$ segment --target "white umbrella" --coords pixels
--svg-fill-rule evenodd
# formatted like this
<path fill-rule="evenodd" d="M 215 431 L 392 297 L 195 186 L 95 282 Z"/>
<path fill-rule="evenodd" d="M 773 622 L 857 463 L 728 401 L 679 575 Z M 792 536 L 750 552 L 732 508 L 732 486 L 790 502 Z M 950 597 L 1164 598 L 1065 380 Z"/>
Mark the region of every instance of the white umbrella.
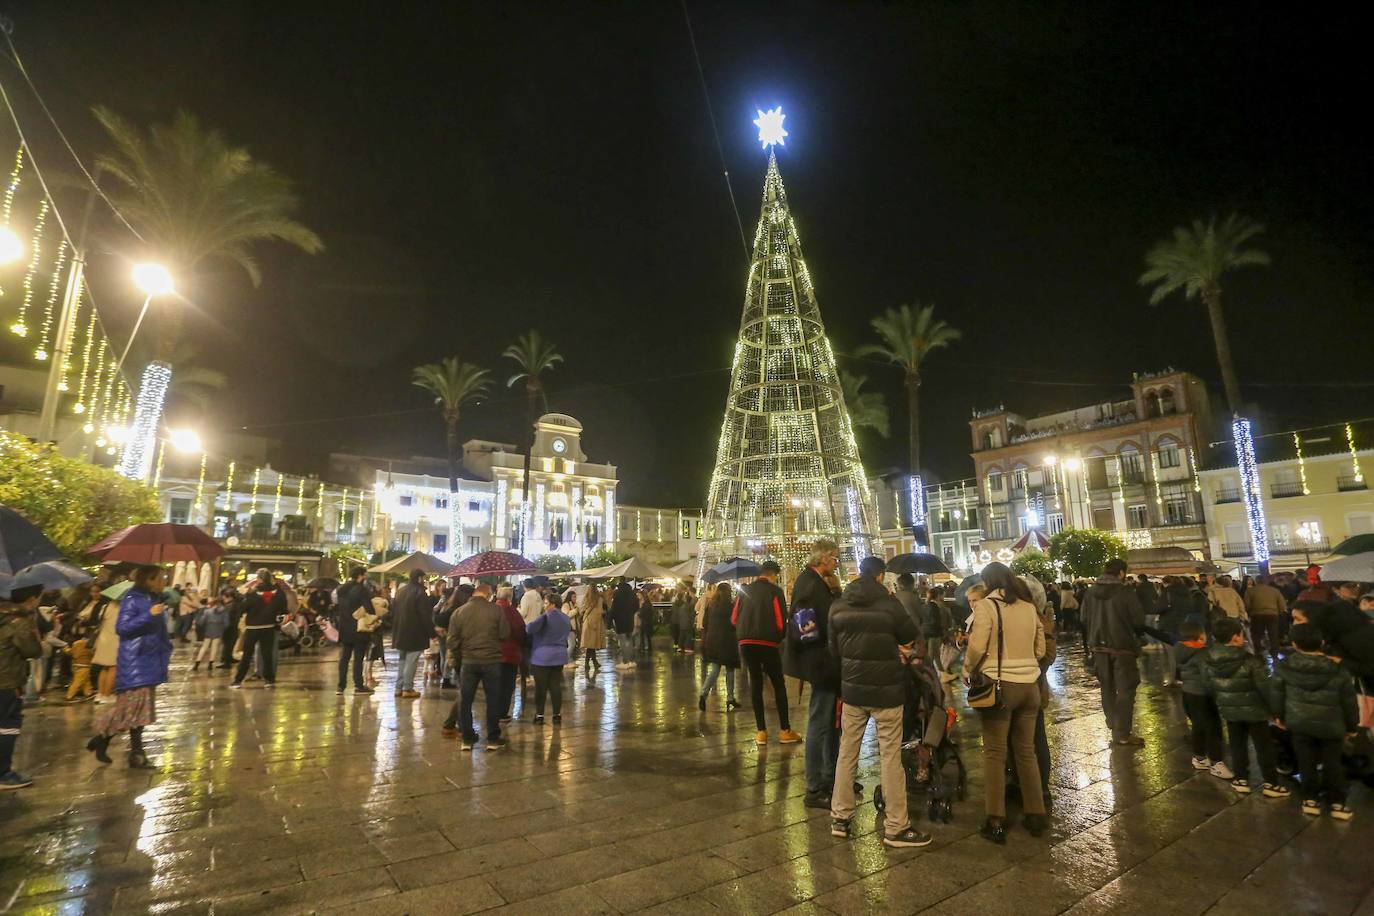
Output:
<path fill-rule="evenodd" d="M 618 578 L 639 579 L 660 578 L 673 579 L 680 578 L 678 574 L 673 570 L 648 561 L 640 557 L 636 556 L 619 563 L 602 569 L 592 578 Z"/>
<path fill-rule="evenodd" d="M 560 575 L 572 578 L 576 577 L 585 578 L 602 578 L 605 571 L 612 567 L 595 567 L 571 571 Z"/>
<path fill-rule="evenodd" d="M 453 564 L 448 563 L 430 554 L 420 551 L 415 551 L 408 555 L 370 568 L 368 572 L 387 574 L 406 574 L 414 570 L 419 570 L 432 575 L 440 575 L 447 572 L 453 568 Z"/>
<path fill-rule="evenodd" d="M 173 587 L 178 588 L 184 583 L 186 570 L 187 561 L 178 561 L 173 568 L 171 583 Z"/>
<path fill-rule="evenodd" d="M 203 593 L 208 593 L 212 587 L 213 565 L 211 561 L 206 561 L 201 568 L 198 586 Z"/>
<path fill-rule="evenodd" d="M 1367 552 L 1333 560 L 1321 566 L 1320 575 L 1322 580 L 1330 582 L 1353 581 L 1368 583 L 1374 582 L 1374 553 Z"/>
<path fill-rule="evenodd" d="M 701 561 L 697 558 L 691 558 L 675 565 L 670 568 L 674 574 L 679 577 L 696 577 Z"/>

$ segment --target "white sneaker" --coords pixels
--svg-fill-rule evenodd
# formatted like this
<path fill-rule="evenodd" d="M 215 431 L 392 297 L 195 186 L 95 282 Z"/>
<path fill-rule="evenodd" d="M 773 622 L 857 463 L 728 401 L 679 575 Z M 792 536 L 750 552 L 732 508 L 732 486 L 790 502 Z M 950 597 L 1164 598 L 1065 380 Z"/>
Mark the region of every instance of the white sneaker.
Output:
<path fill-rule="evenodd" d="M 1217 778 L 1225 780 L 1230 780 L 1234 779 L 1234 774 L 1224 761 L 1219 761 L 1211 765 L 1209 770 L 1210 774 Z"/>
<path fill-rule="evenodd" d="M 1194 769 L 1201 770 L 1209 770 L 1212 766 L 1210 758 L 1195 756 L 1191 758 L 1191 764 Z"/>

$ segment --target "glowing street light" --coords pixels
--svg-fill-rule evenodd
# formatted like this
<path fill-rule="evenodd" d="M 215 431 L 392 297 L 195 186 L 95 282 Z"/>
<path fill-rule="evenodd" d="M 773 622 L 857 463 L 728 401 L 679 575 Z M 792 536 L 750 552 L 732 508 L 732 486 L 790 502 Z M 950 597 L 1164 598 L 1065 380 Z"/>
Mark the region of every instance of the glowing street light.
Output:
<path fill-rule="evenodd" d="M 168 439 L 175 450 L 184 453 L 199 453 L 202 449 L 202 442 L 199 436 L 195 431 L 188 429 L 168 430 Z"/>
<path fill-rule="evenodd" d="M 24 255 L 25 250 L 24 243 L 13 230 L 7 227 L 0 227 L 0 263 L 9 263 L 20 260 Z"/>
<path fill-rule="evenodd" d="M 1053 467 L 1058 463 L 1058 456 L 1052 453 L 1047 455 L 1042 459 L 1044 466 Z"/>
<path fill-rule="evenodd" d="M 1075 472 L 1082 468 L 1082 463 L 1080 459 L 1071 457 L 1064 460 L 1063 465 L 1066 471 Z"/>
<path fill-rule="evenodd" d="M 138 288 L 150 297 L 168 295 L 174 292 L 174 286 L 171 274 L 165 267 L 154 263 L 139 263 L 133 267 L 132 277 Z"/>

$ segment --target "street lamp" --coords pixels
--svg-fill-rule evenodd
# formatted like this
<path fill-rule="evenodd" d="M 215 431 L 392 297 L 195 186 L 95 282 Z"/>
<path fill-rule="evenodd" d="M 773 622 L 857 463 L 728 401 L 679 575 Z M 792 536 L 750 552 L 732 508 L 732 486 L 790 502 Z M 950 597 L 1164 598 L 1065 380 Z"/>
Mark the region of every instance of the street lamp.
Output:
<path fill-rule="evenodd" d="M 25 250 L 23 242 L 13 230 L 7 227 L 0 227 L 0 264 L 18 261 L 23 257 Z"/>
<path fill-rule="evenodd" d="M 195 431 L 188 429 L 168 430 L 168 440 L 175 450 L 184 453 L 199 453 L 202 449 L 202 442 L 199 436 Z"/>
<path fill-rule="evenodd" d="M 1082 465 L 1081 460 L 1075 457 L 1071 457 L 1064 460 L 1063 465 L 1066 471 L 1075 472 L 1081 469 Z"/>
<path fill-rule="evenodd" d="M 171 274 L 165 267 L 154 263 L 140 263 L 135 265 L 132 271 L 132 278 L 136 286 L 145 293 L 145 299 L 128 341 L 115 368 L 116 374 L 122 366 L 145 317 L 152 299 L 156 296 L 165 296 L 174 293 L 174 286 Z"/>

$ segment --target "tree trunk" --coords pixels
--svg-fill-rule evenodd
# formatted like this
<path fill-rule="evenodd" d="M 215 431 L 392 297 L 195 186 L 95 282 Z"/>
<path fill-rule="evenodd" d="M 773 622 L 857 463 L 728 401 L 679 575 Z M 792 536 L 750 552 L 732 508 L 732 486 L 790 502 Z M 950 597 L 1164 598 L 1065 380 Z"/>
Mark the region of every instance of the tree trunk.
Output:
<path fill-rule="evenodd" d="M 520 522 L 517 553 L 524 555 L 527 528 L 531 520 L 530 515 L 531 511 L 530 504 L 531 499 L 530 484 L 531 454 L 535 440 L 534 425 L 536 406 L 536 398 L 539 388 L 537 382 L 527 383 L 527 400 L 528 446 L 524 451 L 523 462 L 523 476 L 522 509 Z"/>
<path fill-rule="evenodd" d="M 1221 292 L 1220 287 L 1215 286 L 1203 290 L 1202 298 L 1207 308 L 1228 407 L 1233 416 L 1239 415 L 1242 405 L 1240 389 L 1231 353 L 1221 302 Z"/>
<path fill-rule="evenodd" d="M 919 389 L 921 382 L 919 373 L 908 371 L 906 379 L 909 415 L 909 474 L 920 476 L 920 424 Z"/>
<path fill-rule="evenodd" d="M 445 411 L 446 438 L 450 493 L 457 493 L 458 489 L 456 467 L 456 455 L 458 448 L 458 434 L 459 410 Z"/>

